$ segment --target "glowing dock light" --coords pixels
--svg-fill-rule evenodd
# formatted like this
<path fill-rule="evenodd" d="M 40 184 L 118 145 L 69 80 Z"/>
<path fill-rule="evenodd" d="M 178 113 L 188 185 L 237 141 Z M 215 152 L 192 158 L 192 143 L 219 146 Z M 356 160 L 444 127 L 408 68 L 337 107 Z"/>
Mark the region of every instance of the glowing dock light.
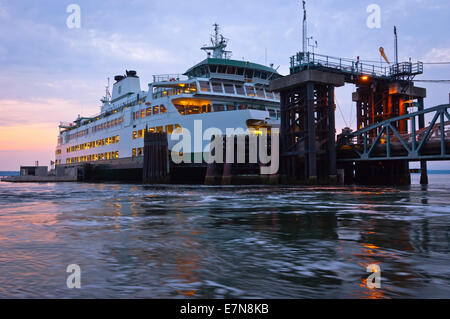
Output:
<path fill-rule="evenodd" d="M 369 76 L 365 75 L 363 76 L 361 76 L 361 80 L 364 81 L 368 81 L 369 80 Z"/>

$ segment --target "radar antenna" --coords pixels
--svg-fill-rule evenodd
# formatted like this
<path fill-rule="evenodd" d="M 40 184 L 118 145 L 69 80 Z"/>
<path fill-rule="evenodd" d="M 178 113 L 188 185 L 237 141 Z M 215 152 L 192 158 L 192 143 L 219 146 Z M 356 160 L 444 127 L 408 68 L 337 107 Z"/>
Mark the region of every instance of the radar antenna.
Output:
<path fill-rule="evenodd" d="M 215 34 L 211 36 L 211 46 L 205 46 L 201 48 L 202 50 L 207 51 L 208 58 L 211 54 L 209 51 L 213 51 L 212 52 L 212 57 L 218 59 L 229 59 L 231 56 L 231 51 L 227 51 L 225 50 L 229 41 L 220 34 L 219 29 L 220 29 L 218 24 L 217 23 L 213 25 L 214 27 Z"/>
<path fill-rule="evenodd" d="M 111 101 L 110 84 L 110 79 L 108 76 L 107 80 L 107 84 L 108 83 L 106 87 L 105 95 L 101 100 L 102 103 L 105 104 L 109 104 Z"/>

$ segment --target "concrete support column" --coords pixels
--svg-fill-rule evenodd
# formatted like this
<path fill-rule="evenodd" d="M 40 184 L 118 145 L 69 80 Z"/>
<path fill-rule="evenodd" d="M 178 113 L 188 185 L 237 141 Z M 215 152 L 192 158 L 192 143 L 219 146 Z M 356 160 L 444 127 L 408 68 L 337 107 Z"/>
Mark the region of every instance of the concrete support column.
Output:
<path fill-rule="evenodd" d="M 337 170 L 336 166 L 337 162 L 336 155 L 336 144 L 335 113 L 335 105 L 334 98 L 335 90 L 334 86 L 329 86 L 328 93 L 328 106 L 329 130 L 329 170 L 330 170 L 329 175 L 329 182 L 333 184 L 337 183 Z"/>
<path fill-rule="evenodd" d="M 317 181 L 317 163 L 316 140 L 315 124 L 314 111 L 314 83 L 309 82 L 306 84 L 307 116 L 307 124 L 308 146 L 308 177 L 309 181 L 313 182 Z"/>

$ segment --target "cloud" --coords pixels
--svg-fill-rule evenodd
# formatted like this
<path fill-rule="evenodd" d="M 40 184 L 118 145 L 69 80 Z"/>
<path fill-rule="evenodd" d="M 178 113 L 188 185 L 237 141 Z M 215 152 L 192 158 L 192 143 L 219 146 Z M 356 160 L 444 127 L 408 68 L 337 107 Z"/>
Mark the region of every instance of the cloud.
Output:
<path fill-rule="evenodd" d="M 427 53 L 426 53 L 422 60 L 424 61 L 422 62 L 449 62 L 450 60 L 450 48 L 434 48 Z"/>
<path fill-rule="evenodd" d="M 153 46 L 141 39 L 124 35 L 117 33 L 110 34 L 101 32 L 97 30 L 90 30 L 86 34 L 86 38 L 76 42 L 69 40 L 69 42 L 72 48 L 77 47 L 78 49 L 82 48 L 84 50 L 92 50 L 102 58 L 112 58 L 129 61 L 160 63 L 170 63 L 176 60 L 172 53 L 166 50 Z"/>

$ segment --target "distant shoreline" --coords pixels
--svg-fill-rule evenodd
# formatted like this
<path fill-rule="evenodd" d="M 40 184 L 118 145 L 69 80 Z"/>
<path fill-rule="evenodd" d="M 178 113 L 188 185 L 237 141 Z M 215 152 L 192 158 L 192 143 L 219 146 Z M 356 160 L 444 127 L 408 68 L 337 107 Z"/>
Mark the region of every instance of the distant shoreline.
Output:
<path fill-rule="evenodd" d="M 428 174 L 441 175 L 445 175 L 450 174 L 450 170 L 428 170 Z M 414 174 L 420 174 L 420 172 L 418 173 L 411 173 Z"/>
<path fill-rule="evenodd" d="M 437 175 L 450 175 L 450 170 L 428 170 L 428 174 Z M 20 175 L 20 172 L 18 171 L 0 171 L 0 176 L 4 176 L 2 177 L 9 176 L 16 176 Z M 418 173 L 410 173 L 413 174 L 420 174 L 420 172 Z"/>

